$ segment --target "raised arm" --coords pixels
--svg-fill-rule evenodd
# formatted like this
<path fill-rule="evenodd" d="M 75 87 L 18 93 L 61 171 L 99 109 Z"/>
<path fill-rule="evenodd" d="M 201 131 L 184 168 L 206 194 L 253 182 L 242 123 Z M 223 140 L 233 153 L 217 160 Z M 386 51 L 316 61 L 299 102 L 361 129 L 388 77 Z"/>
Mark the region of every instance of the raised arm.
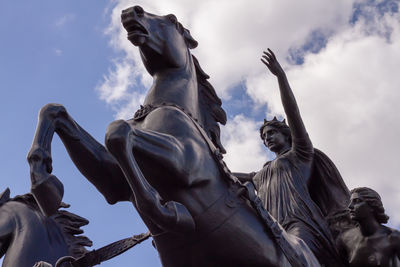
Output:
<path fill-rule="evenodd" d="M 281 99 L 287 119 L 291 132 L 293 138 L 309 138 L 304 125 L 293 93 L 288 82 L 286 75 L 284 71 L 277 60 L 275 55 L 268 47 L 268 52 L 264 51 L 261 60 L 268 68 L 271 72 L 273 74 L 277 77 L 279 85 L 280 91 Z"/>

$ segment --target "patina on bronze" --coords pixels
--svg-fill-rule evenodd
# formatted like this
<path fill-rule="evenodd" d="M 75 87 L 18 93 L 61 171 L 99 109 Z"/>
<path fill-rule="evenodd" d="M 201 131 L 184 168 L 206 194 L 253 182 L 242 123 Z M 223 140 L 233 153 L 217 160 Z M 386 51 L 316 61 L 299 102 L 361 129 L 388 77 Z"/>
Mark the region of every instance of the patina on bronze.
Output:
<path fill-rule="evenodd" d="M 57 181 L 51 173 L 51 157 L 50 153 L 52 137 L 55 131 L 63 142 L 72 160 L 81 172 L 105 197 L 109 203 L 131 200 L 152 234 L 163 266 L 291 266 L 289 262 L 271 231 L 260 216 L 242 195 L 245 191 L 220 161 L 224 151 L 219 138 L 219 123 L 225 124 L 226 116 L 219 99 L 204 72 L 189 50 L 196 47 L 197 43 L 186 29 L 179 23 L 174 15 L 159 16 L 145 12 L 141 7 L 136 6 L 122 11 L 122 22 L 128 33 L 128 39 L 139 48 L 144 65 L 154 81 L 146 97 L 142 110 L 131 120 L 114 122 L 108 127 L 106 135 L 106 148 L 95 140 L 72 119 L 63 106 L 56 104 L 48 104 L 41 110 L 36 134 L 28 158 L 36 160 L 34 171 L 43 173 L 32 177 L 32 188 L 37 189 L 42 186 L 48 189 L 55 188 L 52 193 L 57 194 L 62 192 L 51 184 Z M 304 259 L 293 266 L 319 266 L 310 250 L 299 240 L 293 237 L 292 250 Z M 48 213 L 52 212 L 53 207 L 44 202 L 41 207 Z"/>
<path fill-rule="evenodd" d="M 387 223 L 389 218 L 386 214 L 380 197 L 378 193 L 372 189 L 365 187 L 356 188 L 351 191 L 351 201 L 349 207 L 351 219 L 357 223 L 356 227 L 346 231 L 339 236 L 338 243 L 339 250 L 341 254 L 348 262 L 350 267 L 362 267 L 383 266 L 392 267 L 400 265 L 400 231 L 387 227 L 381 224 Z"/>

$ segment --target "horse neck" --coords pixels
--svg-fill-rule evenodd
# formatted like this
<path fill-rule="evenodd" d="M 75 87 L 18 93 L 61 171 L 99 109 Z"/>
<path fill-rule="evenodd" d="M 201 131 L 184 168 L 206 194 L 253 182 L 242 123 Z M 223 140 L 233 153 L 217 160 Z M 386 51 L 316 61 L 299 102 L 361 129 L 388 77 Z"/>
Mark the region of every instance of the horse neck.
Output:
<path fill-rule="evenodd" d="M 177 105 L 183 108 L 193 115 L 194 117 L 199 118 L 199 103 L 198 88 L 196 72 L 191 55 L 188 51 L 186 63 L 184 66 L 177 68 L 171 68 L 160 71 L 153 75 L 153 84 L 148 93 L 143 104 L 159 105 L 163 103 L 169 103 Z"/>
<path fill-rule="evenodd" d="M 11 212 L 14 229 L 12 232 L 13 237 L 7 249 L 3 262 L 3 266 L 27 266 L 26 263 L 31 261 L 35 262 L 42 260 L 53 263 L 60 257 L 68 254 L 68 248 L 61 230 L 51 219 L 43 216 L 40 212 L 25 204 L 15 201 L 11 201 L 3 205 Z M 37 251 L 37 244 L 40 243 L 41 249 Z M 24 249 L 20 249 L 22 245 Z M 31 251 L 36 251 L 35 254 Z"/>
<path fill-rule="evenodd" d="M 10 207 L 14 211 L 13 218 L 16 227 L 15 231 L 22 233 L 20 237 L 24 238 L 28 237 L 23 232 L 29 233 L 28 238 L 36 235 L 40 236 L 42 234 L 47 237 L 53 234 L 64 237 L 62 230 L 58 224 L 50 217 L 45 216 L 39 211 L 27 204 L 16 201 L 10 201 Z M 62 244 L 66 246 L 65 242 L 63 240 Z M 62 240 L 57 237 L 56 240 Z"/>

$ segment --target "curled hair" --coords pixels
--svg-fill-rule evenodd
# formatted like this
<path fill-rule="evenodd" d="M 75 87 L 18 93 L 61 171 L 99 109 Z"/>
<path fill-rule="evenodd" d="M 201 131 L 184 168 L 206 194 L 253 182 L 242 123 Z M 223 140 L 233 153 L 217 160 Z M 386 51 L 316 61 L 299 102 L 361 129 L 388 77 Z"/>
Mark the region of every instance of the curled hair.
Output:
<path fill-rule="evenodd" d="M 260 127 L 259 132 L 260 130 L 260 136 L 262 140 L 263 138 L 263 131 L 266 126 L 270 126 L 275 128 L 281 132 L 281 133 L 287 137 L 290 144 L 292 143 L 292 139 L 291 132 L 289 126 L 285 123 L 285 119 L 281 122 L 275 118 L 274 119 L 270 121 L 264 120 L 264 124 Z"/>
<path fill-rule="evenodd" d="M 351 190 L 350 194 L 357 193 L 358 193 L 367 204 L 373 209 L 374 215 L 376 219 L 379 223 L 387 223 L 389 218 L 389 216 L 385 214 L 385 210 L 382 203 L 380 195 L 374 190 L 370 188 L 366 187 L 359 187 Z"/>

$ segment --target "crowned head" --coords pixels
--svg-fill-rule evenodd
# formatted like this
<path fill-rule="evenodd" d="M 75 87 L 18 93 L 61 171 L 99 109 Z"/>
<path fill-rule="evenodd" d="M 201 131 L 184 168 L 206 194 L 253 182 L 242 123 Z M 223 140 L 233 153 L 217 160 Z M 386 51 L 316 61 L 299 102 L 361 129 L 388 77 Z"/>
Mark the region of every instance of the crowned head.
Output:
<path fill-rule="evenodd" d="M 291 133 L 290 129 L 285 120 L 280 121 L 275 117 L 269 121 L 265 119 L 263 124 L 260 128 L 260 136 L 266 146 L 273 152 L 279 152 L 283 149 L 290 147 L 292 142 Z"/>

